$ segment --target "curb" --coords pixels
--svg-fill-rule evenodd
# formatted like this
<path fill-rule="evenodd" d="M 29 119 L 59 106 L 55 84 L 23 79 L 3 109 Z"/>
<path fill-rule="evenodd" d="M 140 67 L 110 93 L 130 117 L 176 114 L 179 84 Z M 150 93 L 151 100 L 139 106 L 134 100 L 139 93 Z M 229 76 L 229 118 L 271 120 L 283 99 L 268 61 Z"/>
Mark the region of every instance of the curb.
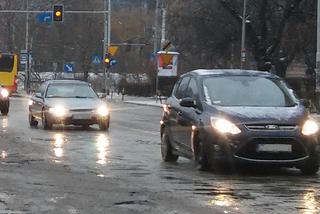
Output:
<path fill-rule="evenodd" d="M 162 108 L 162 104 L 152 103 L 148 103 L 141 101 L 123 101 L 123 103 L 132 104 L 144 106 L 149 106 L 153 107 Z"/>

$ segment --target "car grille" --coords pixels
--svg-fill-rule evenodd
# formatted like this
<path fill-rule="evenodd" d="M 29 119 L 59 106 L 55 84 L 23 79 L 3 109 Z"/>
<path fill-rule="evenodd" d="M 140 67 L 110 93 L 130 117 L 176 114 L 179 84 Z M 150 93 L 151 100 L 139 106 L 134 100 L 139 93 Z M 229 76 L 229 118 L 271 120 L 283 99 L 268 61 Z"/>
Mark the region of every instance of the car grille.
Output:
<path fill-rule="evenodd" d="M 235 156 L 242 158 L 258 160 L 284 160 L 294 160 L 303 158 L 307 156 L 307 153 L 305 147 L 299 142 L 294 139 L 290 138 L 256 138 L 258 139 L 254 139 L 247 143 L 241 146 L 235 154 Z M 292 152 L 258 152 L 256 147 L 260 144 L 290 144 L 292 147 Z"/>
<path fill-rule="evenodd" d="M 92 112 L 95 110 L 93 109 L 71 109 L 70 112 L 76 112 L 74 113 L 79 112 Z"/>
<path fill-rule="evenodd" d="M 266 124 L 256 124 L 258 125 L 252 124 L 246 124 L 245 127 L 249 130 L 253 131 L 266 130 L 274 130 L 291 131 L 295 130 L 299 127 L 298 126 L 294 125 L 282 125 Z"/>

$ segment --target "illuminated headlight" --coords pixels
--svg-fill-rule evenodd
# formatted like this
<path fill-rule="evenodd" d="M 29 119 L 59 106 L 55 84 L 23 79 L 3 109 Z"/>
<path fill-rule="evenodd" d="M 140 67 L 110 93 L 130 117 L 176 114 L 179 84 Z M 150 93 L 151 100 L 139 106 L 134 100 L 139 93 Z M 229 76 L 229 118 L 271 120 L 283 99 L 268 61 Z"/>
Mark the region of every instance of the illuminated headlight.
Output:
<path fill-rule="evenodd" d="M 30 107 L 32 104 L 33 106 L 33 101 L 31 100 L 30 99 L 28 103 Z"/>
<path fill-rule="evenodd" d="M 67 113 L 67 109 L 65 107 L 61 106 L 55 106 L 57 107 L 49 108 L 49 112 L 55 116 L 58 117 L 62 117 L 66 115 Z"/>
<path fill-rule="evenodd" d="M 109 115 L 109 110 L 106 106 L 102 106 L 98 108 L 97 111 L 98 115 L 102 117 L 105 117 Z"/>
<path fill-rule="evenodd" d="M 218 131 L 219 132 L 224 134 L 228 134 L 227 133 L 235 135 L 241 133 L 241 131 L 236 125 L 229 121 L 225 119 L 219 119 L 211 117 L 211 123 L 212 127 Z"/>
<path fill-rule="evenodd" d="M 309 119 L 310 120 L 307 120 L 304 124 L 302 128 L 302 134 L 307 136 L 312 135 L 318 132 L 319 128 L 318 124 L 314 121 Z"/>
<path fill-rule="evenodd" d="M 9 95 L 9 91 L 6 89 L 2 89 L 1 92 L 1 96 L 5 98 L 7 98 Z"/>

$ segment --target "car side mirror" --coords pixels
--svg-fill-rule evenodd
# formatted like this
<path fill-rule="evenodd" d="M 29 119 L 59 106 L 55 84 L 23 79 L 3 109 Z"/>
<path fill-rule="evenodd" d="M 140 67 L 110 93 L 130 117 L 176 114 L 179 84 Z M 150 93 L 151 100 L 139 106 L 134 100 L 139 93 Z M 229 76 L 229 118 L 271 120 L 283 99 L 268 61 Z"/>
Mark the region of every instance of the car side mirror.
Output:
<path fill-rule="evenodd" d="M 42 97 L 41 93 L 35 93 L 35 97 L 39 98 L 43 98 Z"/>
<path fill-rule="evenodd" d="M 180 105 L 183 107 L 194 107 L 198 106 L 196 104 L 196 102 L 193 98 L 187 97 L 188 98 L 184 98 L 180 101 Z"/>
<path fill-rule="evenodd" d="M 311 106 L 311 104 L 309 100 L 305 99 L 301 99 L 300 102 L 300 104 L 307 108 L 310 108 Z"/>
<path fill-rule="evenodd" d="M 105 99 L 107 96 L 107 94 L 105 93 L 99 93 L 98 95 L 100 99 Z"/>

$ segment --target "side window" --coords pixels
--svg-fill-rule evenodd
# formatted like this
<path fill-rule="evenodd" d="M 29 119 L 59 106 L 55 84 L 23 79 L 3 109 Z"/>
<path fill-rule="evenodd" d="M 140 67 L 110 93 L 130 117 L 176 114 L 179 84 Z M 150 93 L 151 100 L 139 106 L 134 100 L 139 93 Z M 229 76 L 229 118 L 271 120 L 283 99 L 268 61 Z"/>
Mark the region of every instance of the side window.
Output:
<path fill-rule="evenodd" d="M 179 86 L 177 90 L 175 95 L 177 99 L 179 99 L 183 98 L 186 90 L 187 89 L 190 78 L 191 77 L 184 77 L 181 81 Z"/>
<path fill-rule="evenodd" d="M 194 99 L 196 100 L 198 96 L 198 89 L 196 81 L 194 78 L 192 78 L 189 83 L 189 85 L 186 92 L 185 97 L 189 97 Z"/>

